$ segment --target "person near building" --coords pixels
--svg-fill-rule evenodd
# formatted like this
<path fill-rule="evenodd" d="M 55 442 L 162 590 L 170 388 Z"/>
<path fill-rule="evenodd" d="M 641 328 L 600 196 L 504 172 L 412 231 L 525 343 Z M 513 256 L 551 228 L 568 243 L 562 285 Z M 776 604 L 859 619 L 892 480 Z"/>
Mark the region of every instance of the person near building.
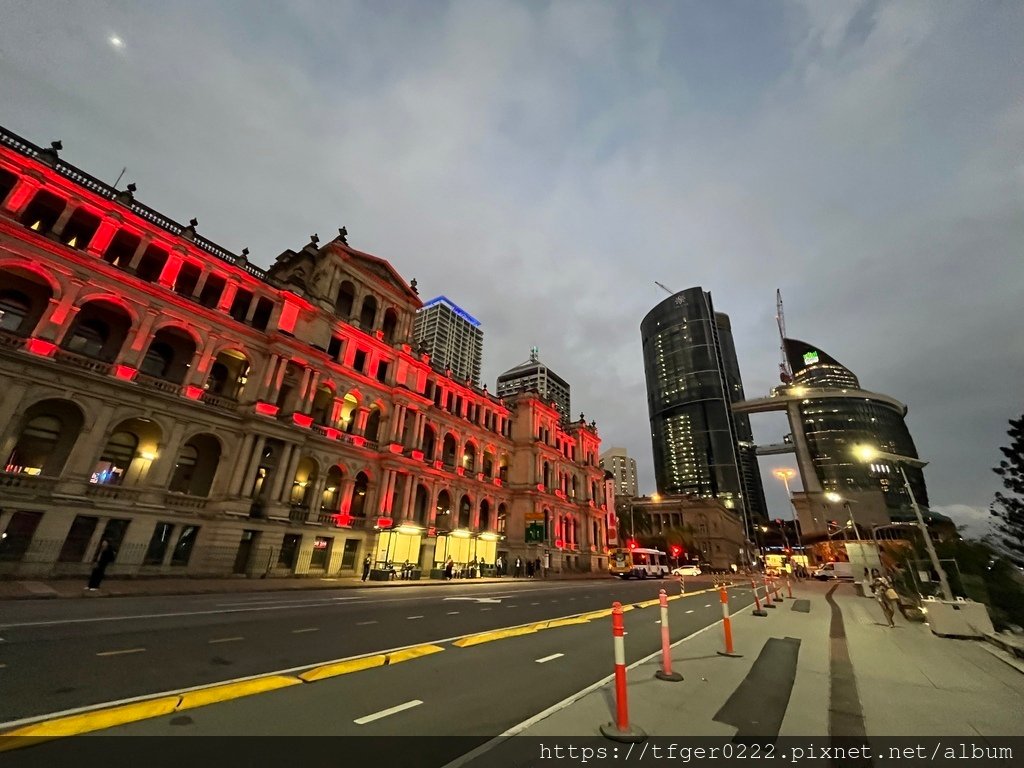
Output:
<path fill-rule="evenodd" d="M 363 565 L 362 578 L 361 580 L 365 582 L 369 576 L 371 565 L 371 558 L 368 554 L 364 560 Z"/>
<path fill-rule="evenodd" d="M 99 587 L 105 575 L 106 568 L 116 558 L 116 553 L 110 543 L 107 539 L 102 539 L 94 561 L 94 567 L 91 573 L 86 589 L 89 591 L 96 591 Z"/>
<path fill-rule="evenodd" d="M 882 609 L 890 628 L 895 627 L 894 617 L 899 598 L 897 593 L 893 586 L 891 581 L 886 577 L 881 575 L 878 569 L 872 569 L 871 573 L 873 580 L 871 585 L 876 599 Z"/>
<path fill-rule="evenodd" d="M 449 557 L 445 565 L 444 570 L 444 575 L 446 580 L 451 580 L 453 577 L 454 567 L 454 563 L 453 558 Z"/>

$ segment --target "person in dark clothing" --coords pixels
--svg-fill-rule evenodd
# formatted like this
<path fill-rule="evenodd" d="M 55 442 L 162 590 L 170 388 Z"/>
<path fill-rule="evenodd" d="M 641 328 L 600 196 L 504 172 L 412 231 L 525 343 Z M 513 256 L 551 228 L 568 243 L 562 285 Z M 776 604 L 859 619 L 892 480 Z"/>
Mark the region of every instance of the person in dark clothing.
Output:
<path fill-rule="evenodd" d="M 89 591 L 96 591 L 99 587 L 105 575 L 105 571 L 107 567 L 115 558 L 116 554 L 108 539 L 102 539 L 94 561 L 95 564 L 90 576 L 86 589 Z"/>
<path fill-rule="evenodd" d="M 369 555 L 367 555 L 364 560 L 363 567 L 362 578 L 361 580 L 365 582 L 368 578 L 370 572 L 371 566 L 371 559 Z"/>

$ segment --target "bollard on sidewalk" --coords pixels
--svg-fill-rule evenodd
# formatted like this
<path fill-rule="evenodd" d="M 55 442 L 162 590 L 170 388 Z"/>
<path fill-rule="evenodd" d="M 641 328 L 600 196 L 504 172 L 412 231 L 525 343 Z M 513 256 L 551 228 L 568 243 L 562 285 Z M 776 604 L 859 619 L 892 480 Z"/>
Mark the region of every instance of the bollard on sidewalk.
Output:
<path fill-rule="evenodd" d="M 791 585 L 791 581 L 787 575 L 786 583 L 788 596 L 789 599 L 793 599 L 792 589 Z"/>
<path fill-rule="evenodd" d="M 646 740 L 646 733 L 641 729 L 630 725 L 628 712 L 626 672 L 624 645 L 624 629 L 622 605 L 616 601 L 612 607 L 612 621 L 615 670 L 616 722 L 601 725 L 599 730 L 605 737 L 615 741 L 630 743 L 637 743 Z"/>
<path fill-rule="evenodd" d="M 732 657 L 741 657 L 741 655 L 734 653 L 730 613 L 729 613 L 727 589 L 724 584 L 720 588 L 720 600 L 722 605 L 723 617 L 723 626 L 725 651 L 717 651 L 718 655 Z"/>
<path fill-rule="evenodd" d="M 755 600 L 755 609 L 752 613 L 753 616 L 765 617 L 769 614 L 762 609 L 760 600 L 758 596 L 758 588 L 755 579 L 751 578 L 751 585 Z"/>
<path fill-rule="evenodd" d="M 655 677 L 661 680 L 677 682 L 684 679 L 680 674 L 672 671 L 671 663 L 670 636 L 668 610 L 668 600 L 666 592 L 663 588 L 659 593 L 661 620 L 662 660 L 662 669 L 655 672 Z"/>
<path fill-rule="evenodd" d="M 764 608 L 769 609 L 775 609 L 776 607 L 772 600 L 770 588 L 769 583 L 769 579 L 766 575 L 763 580 L 765 591 L 765 599 Z"/>
<path fill-rule="evenodd" d="M 773 577 L 771 581 L 772 585 L 773 593 L 773 598 L 775 602 L 780 603 L 784 601 L 784 597 L 779 593 L 778 580 Z"/>

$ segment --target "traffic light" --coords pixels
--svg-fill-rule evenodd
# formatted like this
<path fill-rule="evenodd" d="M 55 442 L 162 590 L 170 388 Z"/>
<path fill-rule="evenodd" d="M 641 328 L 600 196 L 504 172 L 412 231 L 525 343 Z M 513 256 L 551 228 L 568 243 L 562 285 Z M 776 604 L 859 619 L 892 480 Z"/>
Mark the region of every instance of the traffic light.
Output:
<path fill-rule="evenodd" d="M 632 550 L 637 548 L 637 543 L 635 540 L 631 539 L 627 542 L 628 549 Z"/>
<path fill-rule="evenodd" d="M 673 545 L 671 548 L 671 553 L 673 557 L 678 558 L 682 551 L 681 547 L 678 545 Z"/>

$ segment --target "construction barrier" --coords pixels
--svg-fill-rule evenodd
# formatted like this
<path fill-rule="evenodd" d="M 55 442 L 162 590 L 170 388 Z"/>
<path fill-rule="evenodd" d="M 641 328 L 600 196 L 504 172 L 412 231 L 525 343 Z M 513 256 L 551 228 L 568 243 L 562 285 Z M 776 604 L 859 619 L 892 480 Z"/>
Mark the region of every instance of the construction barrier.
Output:
<path fill-rule="evenodd" d="M 793 599 L 792 589 L 791 584 L 791 582 L 788 576 L 787 577 L 786 581 L 787 591 L 789 599 Z"/>
<path fill-rule="evenodd" d="M 734 653 L 730 614 L 728 603 L 728 594 L 726 586 L 723 584 L 720 588 L 720 599 L 722 607 L 723 617 L 723 626 L 725 651 L 718 651 L 718 655 L 733 657 L 739 657 L 740 655 Z"/>
<path fill-rule="evenodd" d="M 769 581 L 769 579 L 766 575 L 763 579 L 763 583 L 765 590 L 765 599 L 764 608 L 769 609 L 775 609 L 776 607 L 772 600 Z"/>
<path fill-rule="evenodd" d="M 783 596 L 779 593 L 778 580 L 773 577 L 771 581 L 773 592 L 773 598 L 775 602 L 783 602 L 784 600 Z"/>
<path fill-rule="evenodd" d="M 751 578 L 751 586 L 755 599 L 755 610 L 752 612 L 754 616 L 767 617 L 767 612 L 762 609 L 758 593 L 758 588 L 755 579 Z"/>
<path fill-rule="evenodd" d="M 624 633 L 623 611 L 621 603 L 616 601 L 612 607 L 612 619 L 615 677 L 616 709 L 616 722 L 603 724 L 599 729 L 605 737 L 616 741 L 636 743 L 644 740 L 647 736 L 642 730 L 629 724 L 624 643 Z"/>
<path fill-rule="evenodd" d="M 684 680 L 681 675 L 672 671 L 671 662 L 670 637 L 668 606 L 668 598 L 666 592 L 663 588 L 659 593 L 661 622 L 662 656 L 662 669 L 655 672 L 656 679 L 678 682 Z"/>

